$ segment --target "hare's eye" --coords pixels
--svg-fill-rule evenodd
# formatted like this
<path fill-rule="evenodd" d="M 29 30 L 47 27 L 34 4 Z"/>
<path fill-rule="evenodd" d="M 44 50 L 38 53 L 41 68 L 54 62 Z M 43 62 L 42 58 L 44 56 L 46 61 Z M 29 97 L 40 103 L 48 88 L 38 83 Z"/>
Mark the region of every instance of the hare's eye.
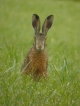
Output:
<path fill-rule="evenodd" d="M 45 37 L 45 41 L 47 38 L 48 37 Z"/>
<path fill-rule="evenodd" d="M 33 38 L 36 40 L 36 37 Z"/>

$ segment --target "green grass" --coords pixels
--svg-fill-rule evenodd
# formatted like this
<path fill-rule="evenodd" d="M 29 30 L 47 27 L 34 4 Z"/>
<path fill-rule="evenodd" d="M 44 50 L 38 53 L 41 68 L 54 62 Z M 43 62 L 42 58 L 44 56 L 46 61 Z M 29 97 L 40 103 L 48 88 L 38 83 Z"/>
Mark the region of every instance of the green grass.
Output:
<path fill-rule="evenodd" d="M 45 0 L 41 1 L 37 0 L 0 0 L 0 106 L 80 106 L 80 2 L 75 0 L 71 1 L 65 1 L 67 0 L 62 1 L 54 0 Z M 54 16 L 54 23 L 52 27 L 49 31 L 47 37 L 47 49 L 49 56 L 49 63 L 48 67 L 49 77 L 45 80 L 42 79 L 40 82 L 33 82 L 30 76 L 26 77 L 21 75 L 20 70 L 22 64 L 25 56 L 29 49 L 32 45 L 33 43 L 34 31 L 31 24 L 32 18 L 32 14 L 35 14 L 34 13 L 38 14 L 40 16 L 41 20 L 41 24 L 42 24 L 44 20 L 48 15 L 53 14 Z"/>

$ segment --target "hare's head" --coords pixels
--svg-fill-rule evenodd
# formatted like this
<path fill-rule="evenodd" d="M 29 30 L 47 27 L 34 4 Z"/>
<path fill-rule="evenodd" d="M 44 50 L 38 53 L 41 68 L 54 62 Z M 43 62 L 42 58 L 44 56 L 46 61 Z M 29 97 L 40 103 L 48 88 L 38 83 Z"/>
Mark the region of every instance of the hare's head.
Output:
<path fill-rule="evenodd" d="M 52 25 L 53 21 L 53 15 L 48 16 L 45 20 L 42 27 L 42 33 L 40 33 L 40 19 L 38 15 L 37 14 L 33 14 L 32 19 L 32 25 L 35 31 L 35 37 L 34 35 L 35 42 L 35 46 L 36 50 L 41 51 L 43 51 L 45 49 L 46 37 L 48 31 Z"/>

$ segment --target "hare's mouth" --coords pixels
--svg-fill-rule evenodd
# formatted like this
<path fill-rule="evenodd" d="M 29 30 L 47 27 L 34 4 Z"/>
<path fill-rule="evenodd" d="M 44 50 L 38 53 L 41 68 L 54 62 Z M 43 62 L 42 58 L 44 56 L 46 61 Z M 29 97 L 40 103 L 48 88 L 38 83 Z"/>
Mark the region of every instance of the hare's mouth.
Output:
<path fill-rule="evenodd" d="M 43 51 L 44 49 L 44 47 L 36 47 L 36 50 L 39 51 Z"/>
<path fill-rule="evenodd" d="M 43 51 L 43 49 L 39 48 L 36 50 L 40 52 L 41 51 Z"/>

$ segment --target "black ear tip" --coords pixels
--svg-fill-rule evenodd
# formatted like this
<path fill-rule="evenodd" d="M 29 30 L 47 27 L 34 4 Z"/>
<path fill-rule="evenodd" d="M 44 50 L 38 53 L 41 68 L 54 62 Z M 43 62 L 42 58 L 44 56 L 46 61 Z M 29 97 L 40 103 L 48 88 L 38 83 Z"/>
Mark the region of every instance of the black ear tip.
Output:
<path fill-rule="evenodd" d="M 37 14 L 33 14 L 34 17 L 35 15 L 36 19 L 39 19 L 39 16 Z"/>
<path fill-rule="evenodd" d="M 54 15 L 50 15 L 46 18 L 48 19 L 52 18 L 50 17 L 54 18 Z"/>

